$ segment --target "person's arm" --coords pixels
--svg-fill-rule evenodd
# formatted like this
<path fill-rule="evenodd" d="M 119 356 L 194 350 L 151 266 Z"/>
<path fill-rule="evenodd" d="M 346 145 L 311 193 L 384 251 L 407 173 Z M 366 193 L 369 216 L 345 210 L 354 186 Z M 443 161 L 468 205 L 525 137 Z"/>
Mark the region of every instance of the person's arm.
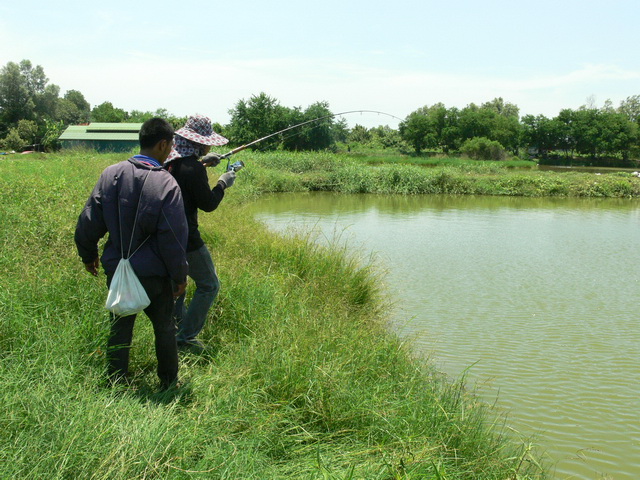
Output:
<path fill-rule="evenodd" d="M 101 201 L 101 176 L 78 219 L 75 232 L 74 238 L 78 252 L 87 271 L 97 277 L 99 264 L 98 243 L 101 238 L 107 233 L 107 228 L 104 220 Z"/>
<path fill-rule="evenodd" d="M 210 187 L 206 170 L 204 166 L 199 162 L 194 162 L 190 167 L 188 183 L 196 207 L 201 210 L 206 212 L 210 212 L 216 209 L 224 197 L 225 186 L 218 183 L 212 188 Z"/>

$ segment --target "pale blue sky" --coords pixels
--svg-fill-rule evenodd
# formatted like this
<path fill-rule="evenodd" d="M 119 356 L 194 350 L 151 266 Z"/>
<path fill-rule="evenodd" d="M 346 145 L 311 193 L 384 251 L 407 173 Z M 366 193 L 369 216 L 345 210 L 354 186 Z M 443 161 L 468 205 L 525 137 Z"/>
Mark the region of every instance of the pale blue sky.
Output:
<path fill-rule="evenodd" d="M 322 1 L 251 2 L 247 1 L 211 2 L 110 1 L 101 3 L 72 1 L 50 3 L 27 0 L 0 5 L 0 65 L 26 58 L 43 67 L 51 83 L 61 86 L 61 93 L 73 88 L 82 92 L 92 106 L 108 101 L 125 110 L 154 110 L 162 106 L 178 116 L 201 112 L 224 124 L 237 101 L 263 91 L 288 107 L 305 107 L 317 101 L 328 101 L 333 112 L 362 109 L 384 111 L 402 118 L 421 106 L 442 102 L 449 107 L 485 102 L 499 96 L 520 107 L 521 114 L 556 115 L 563 108 L 577 108 L 592 97 L 598 107 L 610 98 L 616 106 L 628 96 L 640 94 L 640 63 L 638 49 L 639 0 L 540 0 L 536 1 L 468 0 Z M 350 124 L 397 126 L 393 119 L 372 115 L 347 116 Z"/>

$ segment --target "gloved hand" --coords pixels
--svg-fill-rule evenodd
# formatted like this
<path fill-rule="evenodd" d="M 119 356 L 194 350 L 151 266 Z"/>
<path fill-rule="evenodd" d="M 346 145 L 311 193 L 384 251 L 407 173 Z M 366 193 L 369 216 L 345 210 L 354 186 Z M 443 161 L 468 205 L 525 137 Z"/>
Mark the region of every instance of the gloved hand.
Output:
<path fill-rule="evenodd" d="M 225 189 L 230 187 L 234 184 L 236 176 L 236 175 L 235 171 L 230 171 L 223 174 L 219 177 L 218 182 L 219 184 L 222 183 Z"/>
<path fill-rule="evenodd" d="M 220 162 L 222 157 L 222 155 L 215 153 L 209 153 L 203 157 L 201 161 L 205 166 L 209 166 L 213 167 L 217 166 Z"/>

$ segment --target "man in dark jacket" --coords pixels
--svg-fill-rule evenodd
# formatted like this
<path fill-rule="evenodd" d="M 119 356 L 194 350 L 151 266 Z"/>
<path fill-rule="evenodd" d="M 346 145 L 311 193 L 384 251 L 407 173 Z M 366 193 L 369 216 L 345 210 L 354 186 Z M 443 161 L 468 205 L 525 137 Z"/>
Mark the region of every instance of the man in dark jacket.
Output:
<path fill-rule="evenodd" d="M 196 288 L 188 308 L 184 307 L 184 295 L 177 298 L 174 312 L 178 327 L 177 341 L 179 347 L 202 351 L 204 346 L 196 337 L 204 327 L 208 312 L 220 290 L 220 283 L 210 254 L 198 230 L 198 210 L 210 212 L 217 208 L 224 197 L 225 189 L 231 187 L 235 180 L 235 172 L 231 171 L 222 174 L 213 188 L 210 187 L 205 166 L 216 166 L 220 161 L 219 155 L 209 152 L 212 145 L 219 146 L 224 145 L 229 141 L 213 131 L 210 119 L 199 114 L 189 118 L 184 127 L 176 132 L 173 149 L 165 163 L 166 167 L 176 179 L 182 191 L 189 230 L 187 249 L 187 257 L 189 265 L 189 276 L 194 280 Z"/>
<path fill-rule="evenodd" d="M 176 327 L 172 316 L 174 297 L 184 293 L 188 266 L 186 258 L 187 228 L 183 201 L 179 187 L 173 177 L 161 166 L 172 149 L 173 129 L 169 123 L 159 118 L 152 118 L 142 125 L 139 136 L 140 153 L 103 171 L 77 222 L 75 240 L 79 254 L 88 272 L 97 277 L 99 267 L 98 242 L 105 234 L 109 234 L 101 259 L 109 287 L 120 258 L 132 252 L 130 263 L 150 299 L 150 304 L 144 311 L 152 322 L 155 336 L 155 346 L 161 389 L 167 389 L 178 381 L 178 359 L 175 335 Z M 120 317 L 112 315 L 111 329 L 107 351 L 109 380 L 113 383 L 127 380 L 130 348 L 136 315 Z"/>

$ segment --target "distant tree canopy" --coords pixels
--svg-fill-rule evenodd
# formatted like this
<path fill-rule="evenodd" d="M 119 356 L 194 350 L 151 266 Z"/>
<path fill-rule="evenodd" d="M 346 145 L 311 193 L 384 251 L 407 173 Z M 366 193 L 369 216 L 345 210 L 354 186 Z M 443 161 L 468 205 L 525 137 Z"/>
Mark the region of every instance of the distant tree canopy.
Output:
<path fill-rule="evenodd" d="M 603 156 L 612 156 L 619 155 L 625 160 L 629 159 L 633 151 L 638 148 L 640 139 L 638 122 L 633 120 L 633 116 L 625 113 L 622 106 L 617 111 L 607 107 L 600 109 L 584 106 L 577 110 L 564 109 L 556 117 L 549 119 L 541 115 L 537 116 L 527 115 L 522 119 L 523 129 L 523 144 L 539 151 L 542 157 L 546 157 L 550 151 L 555 150 L 564 152 L 565 156 L 572 156 L 576 153 L 596 158 Z"/>
<path fill-rule="evenodd" d="M 229 125 L 225 129 L 226 134 L 237 144 L 246 144 L 292 126 L 300 124 L 305 124 L 291 131 L 286 131 L 281 134 L 268 139 L 255 146 L 261 149 L 268 149 L 281 148 L 289 150 L 322 150 L 332 147 L 336 141 L 344 140 L 347 134 L 345 122 L 336 122 L 327 102 L 316 102 L 303 110 L 299 107 L 293 108 L 284 107 L 275 99 L 263 92 L 253 96 L 248 100 L 243 99 L 237 102 L 235 107 L 229 111 L 231 118 Z"/>
<path fill-rule="evenodd" d="M 59 86 L 50 83 L 41 66 L 33 66 L 29 60 L 23 60 L 19 63 L 9 62 L 0 70 L 0 140 L 0 144 L 13 149 L 52 147 L 65 125 L 89 121 L 89 104 L 78 90 L 69 90 L 61 99 Z"/>
<path fill-rule="evenodd" d="M 399 151 L 461 153 L 473 158 L 505 158 L 506 153 L 526 152 L 539 156 L 542 162 L 552 154 L 557 158 L 559 152 L 568 158 L 578 154 L 594 159 L 609 157 L 625 160 L 640 159 L 640 95 L 628 96 L 616 109 L 609 99 L 598 109 L 592 97 L 578 110 L 564 109 L 556 117 L 548 118 L 543 115 L 520 115 L 519 108 L 499 97 L 479 105 L 472 103 L 463 108 L 447 107 L 442 103 L 421 107 L 410 113 L 395 130 L 387 126 L 367 128 L 357 124 L 349 130 L 345 119 L 334 116 L 325 100 L 306 107 L 284 107 L 277 99 L 263 93 L 239 100 L 229 112 L 230 120 L 226 126 L 214 122 L 214 130 L 230 139 L 232 144 L 243 145 L 280 131 L 285 131 L 256 145 L 260 149 L 313 150 L 333 149 L 339 143 L 375 149 L 394 149 Z M 94 122 L 142 122 L 154 116 L 165 118 L 177 129 L 184 125 L 188 117 L 176 117 L 162 107 L 153 112 L 136 110 L 129 112 L 106 101 L 92 108 L 79 90 L 69 90 L 61 98 L 59 86 L 50 83 L 41 65 L 34 66 L 28 59 L 19 63 L 9 62 L 0 69 L 0 147 L 18 150 L 35 146 L 54 149 L 60 134 L 67 125 Z M 285 130 L 300 123 L 296 129 Z"/>
<path fill-rule="evenodd" d="M 454 107 L 447 109 L 443 103 L 437 103 L 430 107 L 426 106 L 411 113 L 399 127 L 401 137 L 419 153 L 423 150 L 430 149 L 440 149 L 446 153 L 459 150 L 464 142 L 473 138 L 486 138 L 490 140 L 499 142 L 503 147 L 516 152 L 519 145 L 520 135 L 519 111 L 517 106 L 506 102 L 501 98 L 497 98 L 478 107 L 473 103 L 461 110 Z"/>
<path fill-rule="evenodd" d="M 90 117 L 92 122 L 121 123 L 127 121 L 129 117 L 128 113 L 122 109 L 114 107 L 111 102 L 106 101 L 92 109 Z"/>
<path fill-rule="evenodd" d="M 0 147 L 18 151 L 27 148 L 56 149 L 58 138 L 66 126 L 74 124 L 85 124 L 91 122 L 141 122 L 153 116 L 161 116 L 171 122 L 175 128 L 183 125 L 187 117 L 174 117 L 164 109 L 158 109 L 155 113 L 134 111 L 130 114 L 107 101 L 91 109 L 90 104 L 79 90 L 69 90 L 61 98 L 59 86 L 50 83 L 41 65 L 33 66 L 29 60 L 23 60 L 19 63 L 9 62 L 0 69 Z"/>
<path fill-rule="evenodd" d="M 427 150 L 440 150 L 444 152 L 468 150 L 470 145 L 481 145 L 477 143 L 467 143 L 472 139 L 483 139 L 499 144 L 502 148 L 515 154 L 521 149 L 532 150 L 545 159 L 551 151 L 561 151 L 567 156 L 578 154 L 596 158 L 607 156 L 617 156 L 624 160 L 638 154 L 640 143 L 640 96 L 632 96 L 623 101 L 616 110 L 609 100 L 599 109 L 592 105 L 581 107 L 577 110 L 565 109 L 551 120 L 543 115 L 526 115 L 520 119 L 518 107 L 498 98 L 479 106 L 471 104 L 461 110 L 454 108 L 447 108 L 441 103 L 423 107 L 411 113 L 399 126 L 400 136 L 418 153 Z"/>

